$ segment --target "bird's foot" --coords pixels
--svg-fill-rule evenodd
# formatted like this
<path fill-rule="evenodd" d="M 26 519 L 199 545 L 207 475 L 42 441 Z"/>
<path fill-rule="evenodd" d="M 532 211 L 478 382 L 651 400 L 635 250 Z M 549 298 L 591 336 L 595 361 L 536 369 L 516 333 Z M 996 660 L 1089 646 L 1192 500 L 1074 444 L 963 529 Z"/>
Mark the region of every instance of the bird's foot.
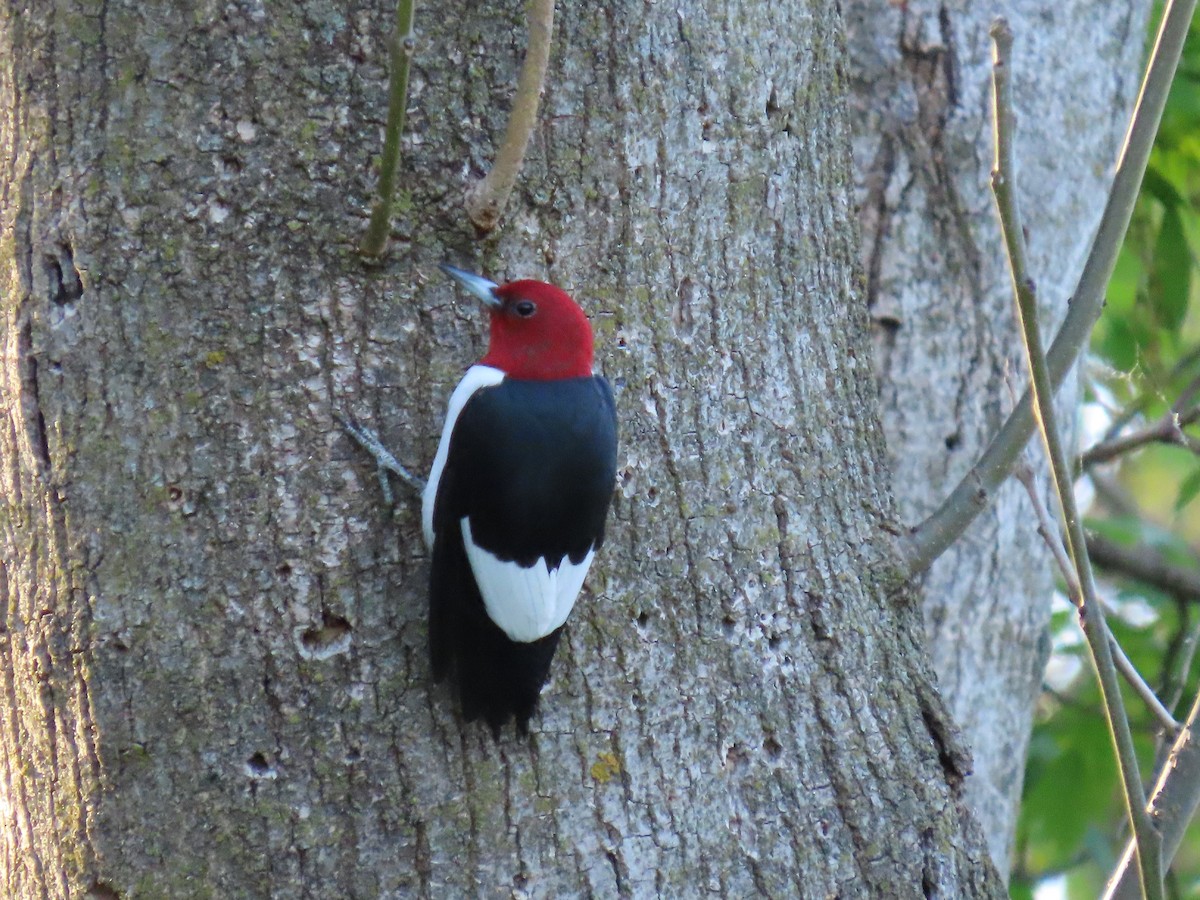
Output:
<path fill-rule="evenodd" d="M 349 435 L 375 459 L 381 488 L 385 501 L 389 506 L 395 503 L 387 473 L 394 474 L 419 494 L 425 489 L 425 480 L 412 473 L 396 459 L 394 455 L 384 447 L 377 436 L 351 419 L 335 413 L 334 416 Z"/>

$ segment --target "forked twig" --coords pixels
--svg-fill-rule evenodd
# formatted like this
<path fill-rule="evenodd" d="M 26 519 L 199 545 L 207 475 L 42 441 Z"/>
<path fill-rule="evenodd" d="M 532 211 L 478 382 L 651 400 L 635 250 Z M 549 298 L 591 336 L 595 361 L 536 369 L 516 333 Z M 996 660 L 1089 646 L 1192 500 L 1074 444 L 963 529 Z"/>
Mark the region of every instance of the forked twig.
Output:
<path fill-rule="evenodd" d="M 1038 492 L 1032 469 L 1029 465 L 1021 461 L 1014 470 L 1014 476 L 1024 486 L 1033 506 L 1039 525 L 1038 531 L 1054 558 L 1066 584 L 1069 599 L 1078 608 L 1082 608 L 1082 589 L 1066 549 Z M 1174 737 L 1181 727 L 1154 691 L 1145 681 L 1110 632 L 1108 636 L 1116 667 L 1126 681 L 1142 700 L 1170 737 Z"/>
<path fill-rule="evenodd" d="M 1118 162 L 1106 206 L 1066 315 L 1047 356 L 1050 379 L 1055 388 L 1062 383 L 1089 338 L 1102 309 L 1106 287 L 1131 217 L 1170 85 L 1174 76 L 1197 0 L 1167 0 L 1157 41 L 1150 57 L 1141 90 Z M 1005 479 L 1035 430 L 1030 391 L 1026 392 L 977 462 L 935 512 L 897 543 L 905 575 L 911 576 L 926 570 L 967 528 L 979 512 L 987 507 L 994 492 Z"/>

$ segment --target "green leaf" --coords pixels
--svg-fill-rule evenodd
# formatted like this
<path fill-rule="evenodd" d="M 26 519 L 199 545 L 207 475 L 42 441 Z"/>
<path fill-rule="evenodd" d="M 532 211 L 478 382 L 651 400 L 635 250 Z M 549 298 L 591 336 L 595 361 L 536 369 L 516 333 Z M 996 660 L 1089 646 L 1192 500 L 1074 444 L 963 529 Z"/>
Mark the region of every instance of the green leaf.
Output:
<path fill-rule="evenodd" d="M 1145 270 L 1138 254 L 1128 240 L 1123 246 L 1119 254 L 1106 291 L 1106 303 L 1104 313 L 1105 318 L 1115 315 L 1126 315 L 1135 305 L 1139 289 L 1145 277 Z"/>
<path fill-rule="evenodd" d="M 1097 333 L 1096 351 L 1115 370 L 1121 372 L 1129 372 L 1137 363 L 1139 351 L 1139 342 L 1127 318 L 1112 317 L 1102 321 Z"/>
<path fill-rule="evenodd" d="M 1114 516 L 1103 518 L 1088 516 L 1085 520 L 1085 527 L 1113 541 L 1125 546 L 1133 546 L 1143 539 L 1144 533 L 1144 522 L 1136 516 Z"/>
<path fill-rule="evenodd" d="M 1117 772 L 1107 728 L 1098 710 L 1063 707 L 1047 724 L 1037 726 L 1031 740 L 1021 816 L 1024 834 L 1029 839 L 1027 864 L 1033 873 L 1062 868 L 1083 849 L 1089 826 L 1107 823 L 1118 809 L 1116 801 Z"/>
<path fill-rule="evenodd" d="M 1178 512 L 1190 503 L 1200 492 L 1200 466 L 1198 466 L 1184 479 L 1180 486 L 1178 495 L 1175 504 L 1175 511 Z"/>
<path fill-rule="evenodd" d="M 1177 209 L 1181 207 L 1186 207 L 1187 203 L 1176 188 L 1158 168 L 1152 165 L 1144 173 L 1143 190 L 1159 200 L 1165 208 Z"/>
<path fill-rule="evenodd" d="M 1150 297 L 1157 320 L 1163 326 L 1172 332 L 1177 333 L 1186 315 L 1188 299 L 1190 293 L 1191 255 L 1184 233 L 1178 209 L 1166 206 L 1155 246 L 1154 260 L 1150 283 Z"/>

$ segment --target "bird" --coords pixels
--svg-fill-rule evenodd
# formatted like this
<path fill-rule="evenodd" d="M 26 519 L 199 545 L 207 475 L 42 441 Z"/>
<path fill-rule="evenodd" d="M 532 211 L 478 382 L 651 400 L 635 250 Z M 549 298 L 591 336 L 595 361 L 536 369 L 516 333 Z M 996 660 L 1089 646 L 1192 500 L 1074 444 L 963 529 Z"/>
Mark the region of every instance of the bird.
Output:
<path fill-rule="evenodd" d="M 526 735 L 565 625 L 603 540 L 616 479 L 618 427 L 614 395 L 606 378 L 593 372 L 594 338 L 584 310 L 561 288 L 537 280 L 517 280 L 502 284 L 444 263 L 440 268 L 486 308 L 491 322 L 487 353 L 467 370 L 450 396 L 437 451 L 422 492 L 422 532 L 430 554 L 429 647 L 434 682 L 451 680 L 465 721 L 485 720 L 497 741 L 504 725 L 513 719 L 518 733 Z M 417 483 L 370 433 L 343 419 L 343 425 L 375 456 L 381 466 Z"/>

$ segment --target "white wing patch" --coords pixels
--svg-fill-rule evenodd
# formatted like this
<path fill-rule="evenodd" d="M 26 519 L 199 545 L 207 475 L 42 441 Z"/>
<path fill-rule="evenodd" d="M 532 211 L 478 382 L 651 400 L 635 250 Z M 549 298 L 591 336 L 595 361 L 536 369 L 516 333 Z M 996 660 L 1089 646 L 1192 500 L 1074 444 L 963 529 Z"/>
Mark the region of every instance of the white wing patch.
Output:
<path fill-rule="evenodd" d="M 505 377 L 505 373 L 493 367 L 473 364 L 467 371 L 451 395 L 439 444 L 422 499 L 422 521 L 424 538 L 428 549 L 432 551 L 434 541 L 433 526 L 434 508 L 439 484 L 448 456 L 451 437 L 456 422 L 467 402 L 478 390 L 499 384 Z"/>
<path fill-rule="evenodd" d="M 563 624 L 571 612 L 595 554 L 593 547 L 577 565 L 566 556 L 553 568 L 549 567 L 545 558 L 540 558 L 530 567 L 522 567 L 514 561 L 501 561 L 491 553 L 477 546 L 473 540 L 468 518 L 463 517 L 461 525 L 466 553 L 489 616 L 508 637 L 517 642 L 531 642 L 549 634 Z"/>

